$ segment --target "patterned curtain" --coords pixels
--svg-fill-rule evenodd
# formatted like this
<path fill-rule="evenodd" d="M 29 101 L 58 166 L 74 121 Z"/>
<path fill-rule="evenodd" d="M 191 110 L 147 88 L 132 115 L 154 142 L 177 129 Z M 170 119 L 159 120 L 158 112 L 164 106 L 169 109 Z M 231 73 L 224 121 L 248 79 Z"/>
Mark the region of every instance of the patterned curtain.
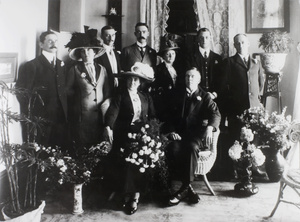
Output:
<path fill-rule="evenodd" d="M 197 16 L 198 30 L 203 27 L 207 28 L 211 31 L 212 35 L 212 50 L 219 54 L 223 56 L 223 58 L 228 57 L 229 50 L 228 37 L 228 0 L 194 0 L 194 10 Z"/>
<path fill-rule="evenodd" d="M 169 9 L 167 5 L 169 1 L 170 0 L 141 0 L 140 3 L 140 20 L 141 22 L 145 22 L 149 27 L 150 34 L 150 38 L 149 45 L 157 51 L 159 51 L 160 43 L 160 37 L 166 34 L 167 22 L 169 15 Z"/>

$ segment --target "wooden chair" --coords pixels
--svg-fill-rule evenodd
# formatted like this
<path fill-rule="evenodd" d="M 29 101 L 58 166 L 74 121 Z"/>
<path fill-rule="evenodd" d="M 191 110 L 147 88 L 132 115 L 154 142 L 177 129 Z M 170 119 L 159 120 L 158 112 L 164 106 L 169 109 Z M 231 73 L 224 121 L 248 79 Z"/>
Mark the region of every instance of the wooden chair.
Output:
<path fill-rule="evenodd" d="M 278 198 L 275 206 L 273 210 L 270 215 L 271 218 L 275 213 L 277 209 L 280 202 L 291 204 L 299 208 L 300 210 L 300 169 L 298 168 L 293 168 L 291 164 L 294 160 L 293 157 L 299 158 L 299 156 L 298 155 L 294 155 L 297 149 L 299 149 L 300 143 L 300 121 L 294 121 L 292 124 L 291 128 L 289 130 L 289 137 L 292 141 L 294 143 L 290 150 L 289 150 L 288 154 L 286 158 L 286 165 L 280 181 L 280 186 Z M 287 198 L 284 198 L 284 190 L 288 187 L 289 187 L 295 191 L 298 195 L 298 202 L 295 202 Z"/>
<path fill-rule="evenodd" d="M 218 138 L 220 133 L 219 128 L 217 131 L 213 133 L 213 141 L 210 148 L 210 151 L 204 151 L 199 153 L 198 165 L 197 166 L 195 171 L 195 175 L 202 175 L 204 182 L 207 187 L 211 193 L 211 194 L 215 196 L 215 193 L 212 188 L 207 178 L 206 174 L 210 171 L 214 164 L 217 156 L 217 148 Z"/>

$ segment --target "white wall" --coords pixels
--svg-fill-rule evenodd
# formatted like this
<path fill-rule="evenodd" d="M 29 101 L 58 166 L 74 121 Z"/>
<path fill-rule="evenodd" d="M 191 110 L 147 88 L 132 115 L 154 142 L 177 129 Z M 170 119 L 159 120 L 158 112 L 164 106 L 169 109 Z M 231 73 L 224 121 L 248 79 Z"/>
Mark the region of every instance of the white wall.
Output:
<path fill-rule="evenodd" d="M 287 57 L 285 66 L 283 69 L 283 75 L 281 83 L 282 99 L 283 107 L 287 105 L 287 114 L 292 114 L 293 112 L 296 84 L 298 72 L 298 65 L 299 59 L 298 54 L 296 50 L 296 46 L 300 38 L 300 29 L 299 25 L 300 17 L 300 4 L 298 0 L 289 0 L 290 8 L 290 16 L 289 14 L 290 22 L 290 35 L 293 39 L 295 43 L 291 53 Z M 245 33 L 246 28 L 245 27 L 246 22 L 245 9 L 245 1 L 237 0 L 229 0 L 229 45 L 230 48 L 229 53 L 230 56 L 236 53 L 233 46 L 233 38 L 235 34 L 240 33 Z M 258 42 L 260 37 L 262 33 L 258 33 L 252 34 L 246 33 L 249 39 L 250 43 L 250 53 L 259 53 L 264 51 L 258 47 Z M 277 102 L 275 99 L 271 98 L 267 100 L 267 106 L 268 110 L 273 111 L 277 110 Z"/>

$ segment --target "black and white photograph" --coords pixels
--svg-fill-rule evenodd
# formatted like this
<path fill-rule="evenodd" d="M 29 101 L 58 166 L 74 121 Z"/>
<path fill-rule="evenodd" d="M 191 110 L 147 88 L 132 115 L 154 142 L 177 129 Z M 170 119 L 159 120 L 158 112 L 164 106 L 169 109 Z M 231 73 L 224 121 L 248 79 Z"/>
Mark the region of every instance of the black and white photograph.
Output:
<path fill-rule="evenodd" d="M 264 222 L 299 221 L 300 213 L 300 0 L 0 0 L 0 221 L 17 222 L 90 222 L 94 221 L 115 222 L 123 221 L 138 222 L 216 222 L 231 221 Z"/>

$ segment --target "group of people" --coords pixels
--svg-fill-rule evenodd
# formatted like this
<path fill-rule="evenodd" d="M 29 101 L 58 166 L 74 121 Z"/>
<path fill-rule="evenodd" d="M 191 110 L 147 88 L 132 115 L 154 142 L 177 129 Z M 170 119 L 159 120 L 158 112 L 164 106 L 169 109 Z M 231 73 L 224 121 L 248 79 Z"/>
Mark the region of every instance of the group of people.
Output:
<path fill-rule="evenodd" d="M 166 148 L 166 155 L 171 177 L 174 173 L 182 183 L 181 188 L 169 197 L 168 202 L 170 206 L 176 205 L 186 198 L 192 203 L 198 203 L 200 199 L 192 187 L 199 151 L 209 149 L 215 131 L 228 119 L 228 127 L 233 139 L 238 138 L 239 126 L 237 116 L 250 107 L 260 106 L 260 94 L 263 84 L 263 74 L 260 62 L 248 56 L 249 42 L 245 34 L 237 34 L 234 38 L 234 46 L 237 52 L 234 56 L 224 59 L 210 49 L 211 33 L 207 28 L 201 28 L 197 34 L 197 46 L 192 53 L 183 56 L 185 62 L 175 60 L 180 48 L 176 42 L 167 36 L 162 39 L 159 53 L 147 44 L 149 29 L 146 23 L 136 23 L 135 30 L 136 42 L 119 52 L 114 49 L 116 30 L 111 26 L 106 26 L 101 29 L 102 45 L 97 36 L 97 30 L 86 27 L 84 33 L 75 32 L 66 47 L 69 48 L 69 56 L 75 63 L 70 67 L 56 57 L 58 39 L 55 33 L 49 31 L 41 34 L 40 39 L 41 55 L 25 64 L 18 76 L 16 87 L 35 90 L 41 99 L 33 99 L 31 114 L 47 119 L 48 123 L 42 132 L 35 135 L 36 142 L 48 146 L 59 146 L 66 150 L 72 143 L 77 148 L 90 146 L 107 139 L 113 146 L 109 154 L 104 175 L 113 190 L 124 193 L 124 208 L 127 214 L 134 214 L 138 208 L 140 193 L 146 178 L 131 164 L 120 158 L 120 149 L 128 140 L 127 133 L 137 131 L 152 118 L 158 118 L 163 124 L 162 132 L 168 134 L 171 141 Z M 21 111 L 28 115 L 28 100 L 20 96 Z M 158 55 L 163 59 L 159 64 Z"/>

